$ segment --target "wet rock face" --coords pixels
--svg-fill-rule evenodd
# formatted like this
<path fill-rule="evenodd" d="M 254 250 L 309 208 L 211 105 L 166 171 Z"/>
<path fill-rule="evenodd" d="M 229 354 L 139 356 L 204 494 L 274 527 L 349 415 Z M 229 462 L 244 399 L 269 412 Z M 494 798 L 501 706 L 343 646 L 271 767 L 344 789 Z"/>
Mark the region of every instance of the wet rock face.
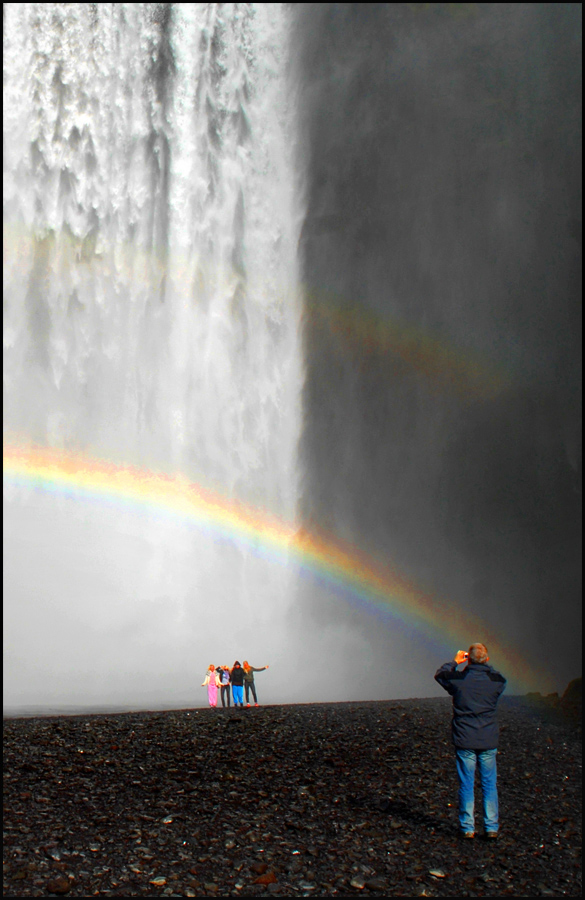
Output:
<path fill-rule="evenodd" d="M 437 699 L 269 707 L 242 711 L 185 710 L 172 712 L 5 720 L 4 777 L 4 893 L 14 897 L 49 894 L 129 896 L 210 896 L 274 894 L 328 896 L 361 893 L 377 896 L 580 896 L 580 730 L 575 721 L 541 715 L 538 706 L 508 697 L 500 703 L 499 773 L 501 832 L 498 842 L 476 841 L 460 842 L 457 837 L 455 769 L 449 731 L 450 701 Z"/>
<path fill-rule="evenodd" d="M 304 489 L 301 506 L 305 525 L 330 531 L 420 577 L 466 609 L 485 618 L 538 666 L 545 655 L 558 684 L 572 677 L 580 655 L 581 561 L 581 246 L 581 11 L 577 4 L 358 4 L 297 3 L 301 130 L 306 146 L 307 214 L 300 243 L 305 298 L 304 325 L 306 372 L 301 443 Z M 374 655 L 383 660 L 391 640 L 375 619 L 363 625 Z M 315 604 L 308 590 L 303 618 L 343 617 L 356 628 L 352 612 Z"/>

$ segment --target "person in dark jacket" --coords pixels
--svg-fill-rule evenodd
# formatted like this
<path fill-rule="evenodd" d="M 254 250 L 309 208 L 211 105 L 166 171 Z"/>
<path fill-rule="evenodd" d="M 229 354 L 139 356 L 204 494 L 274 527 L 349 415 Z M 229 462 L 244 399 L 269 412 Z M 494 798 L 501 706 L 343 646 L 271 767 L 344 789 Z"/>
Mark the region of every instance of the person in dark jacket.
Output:
<path fill-rule="evenodd" d="M 236 660 L 231 670 L 231 676 L 232 694 L 235 707 L 243 708 L 243 693 L 244 671 L 239 662 Z"/>
<path fill-rule="evenodd" d="M 230 671 L 229 666 L 225 665 L 217 668 L 218 673 L 220 680 L 220 684 L 222 707 L 226 708 L 226 697 L 227 699 L 227 707 L 230 708 L 231 704 L 231 700 L 230 693 L 231 695 L 230 678 Z"/>
<path fill-rule="evenodd" d="M 484 823 L 486 838 L 496 839 L 499 827 L 496 762 L 498 738 L 498 729 L 496 709 L 499 698 L 505 689 L 506 679 L 488 664 L 489 657 L 485 645 L 476 643 L 471 645 L 468 651 L 458 651 L 453 660 L 440 667 L 435 674 L 435 679 L 453 698 L 452 739 L 455 747 L 457 772 L 459 783 L 459 823 L 462 837 L 469 839 L 475 837 L 474 812 L 474 784 L 476 765 L 478 765 L 482 790 Z M 456 667 L 464 662 L 468 665 L 461 671 Z"/>

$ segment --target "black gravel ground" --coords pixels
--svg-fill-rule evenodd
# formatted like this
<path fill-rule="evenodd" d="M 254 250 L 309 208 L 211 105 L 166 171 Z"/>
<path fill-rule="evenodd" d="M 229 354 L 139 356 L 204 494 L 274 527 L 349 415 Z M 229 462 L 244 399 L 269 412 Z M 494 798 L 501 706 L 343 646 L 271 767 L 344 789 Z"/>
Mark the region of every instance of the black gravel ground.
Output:
<path fill-rule="evenodd" d="M 581 896 L 581 733 L 578 721 L 537 709 L 522 698 L 504 698 L 500 705 L 499 777 L 501 830 L 498 842 L 464 841 L 457 837 L 455 770 L 449 730 L 450 700 L 438 699 L 276 706 L 240 711 L 198 710 L 4 719 L 4 894 L 10 897 L 68 893 L 72 896 L 214 896 L 272 894 L 314 896 L 369 894 L 380 896 Z"/>

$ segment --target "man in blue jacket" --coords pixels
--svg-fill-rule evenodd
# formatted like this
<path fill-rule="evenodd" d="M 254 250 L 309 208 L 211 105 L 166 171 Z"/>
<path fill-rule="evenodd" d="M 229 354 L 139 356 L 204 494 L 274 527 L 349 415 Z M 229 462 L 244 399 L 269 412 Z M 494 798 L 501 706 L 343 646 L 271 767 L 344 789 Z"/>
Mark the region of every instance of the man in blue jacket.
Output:
<path fill-rule="evenodd" d="M 453 698 L 452 738 L 455 747 L 457 772 L 459 781 L 459 821 L 462 838 L 471 839 L 475 836 L 474 815 L 474 783 L 476 764 L 478 764 L 483 797 L 484 826 L 487 839 L 496 839 L 499 828 L 496 761 L 498 737 L 498 727 L 496 715 L 497 704 L 506 684 L 506 679 L 488 664 L 489 657 L 485 645 L 476 643 L 471 645 L 468 651 L 458 651 L 453 660 L 440 667 L 435 674 L 435 679 Z M 461 671 L 456 667 L 464 662 L 468 665 Z"/>

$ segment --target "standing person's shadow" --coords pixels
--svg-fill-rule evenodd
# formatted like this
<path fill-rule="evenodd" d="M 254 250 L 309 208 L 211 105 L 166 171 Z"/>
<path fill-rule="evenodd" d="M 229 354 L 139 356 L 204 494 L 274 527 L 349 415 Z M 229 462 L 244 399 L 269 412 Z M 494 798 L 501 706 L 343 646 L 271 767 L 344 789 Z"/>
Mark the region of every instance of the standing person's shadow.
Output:
<path fill-rule="evenodd" d="M 348 802 L 351 807 L 358 809 L 366 809 L 401 820 L 410 826 L 424 826 L 435 831 L 445 831 L 451 833 L 452 825 L 444 819 L 428 813 L 411 802 L 392 798 L 375 799 L 360 795 L 348 798 Z"/>

